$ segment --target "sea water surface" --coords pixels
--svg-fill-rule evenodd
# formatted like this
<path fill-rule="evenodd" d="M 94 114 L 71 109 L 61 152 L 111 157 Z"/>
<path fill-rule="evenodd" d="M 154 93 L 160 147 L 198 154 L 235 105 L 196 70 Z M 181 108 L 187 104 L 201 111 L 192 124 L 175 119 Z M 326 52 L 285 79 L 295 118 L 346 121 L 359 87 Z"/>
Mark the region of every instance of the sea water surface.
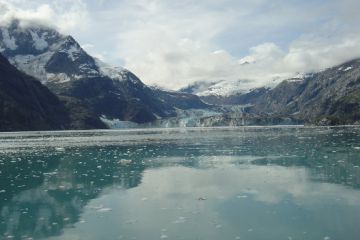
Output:
<path fill-rule="evenodd" d="M 39 239 L 70 240 L 165 239 L 204 239 L 294 240 L 298 239 L 315 240 L 360 240 L 360 128 L 353 127 L 321 128 L 293 127 L 251 127 L 243 128 L 146 129 L 142 130 L 54 132 L 0 133 L 0 239 Z"/>

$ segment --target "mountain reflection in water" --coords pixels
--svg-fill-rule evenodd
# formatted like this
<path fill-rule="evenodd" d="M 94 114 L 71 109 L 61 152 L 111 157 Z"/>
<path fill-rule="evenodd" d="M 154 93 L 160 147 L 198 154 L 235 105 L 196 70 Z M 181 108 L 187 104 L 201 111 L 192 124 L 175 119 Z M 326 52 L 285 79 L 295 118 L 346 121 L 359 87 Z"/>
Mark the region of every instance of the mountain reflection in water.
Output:
<path fill-rule="evenodd" d="M 360 231 L 357 224 L 360 220 L 360 128 L 310 128 L 292 127 L 288 128 L 248 128 L 147 130 L 88 132 L 21 133 L 0 135 L 0 236 L 5 239 L 135 239 L 320 239 L 356 239 L 360 237 Z"/>

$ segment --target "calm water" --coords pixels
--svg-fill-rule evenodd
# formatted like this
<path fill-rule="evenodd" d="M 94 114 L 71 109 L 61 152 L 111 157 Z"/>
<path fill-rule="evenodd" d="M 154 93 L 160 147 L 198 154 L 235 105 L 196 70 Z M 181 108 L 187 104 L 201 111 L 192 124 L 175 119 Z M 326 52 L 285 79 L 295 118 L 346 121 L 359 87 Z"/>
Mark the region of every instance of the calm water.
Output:
<path fill-rule="evenodd" d="M 159 239 L 244 239 L 294 240 L 298 239 L 315 240 L 360 240 L 360 128 L 288 128 L 248 128 L 141 130 L 119 131 L 22 133 L 0 134 L 0 239 L 76 239 L 93 240 L 142 239 L 146 240 Z"/>

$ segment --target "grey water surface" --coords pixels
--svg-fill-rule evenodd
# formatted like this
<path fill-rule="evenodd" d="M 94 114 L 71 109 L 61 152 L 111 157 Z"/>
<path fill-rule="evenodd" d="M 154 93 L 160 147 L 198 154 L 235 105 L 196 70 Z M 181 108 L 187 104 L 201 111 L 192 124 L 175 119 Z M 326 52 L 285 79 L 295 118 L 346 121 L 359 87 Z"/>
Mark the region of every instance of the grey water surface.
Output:
<path fill-rule="evenodd" d="M 246 128 L 212 128 L 156 129 L 103 131 L 0 133 L 0 239 L 45 239 L 68 240 L 167 239 L 205 239 L 294 240 L 298 239 L 315 240 L 360 240 L 360 128 L 352 127 L 322 128 L 300 127 L 250 127 Z"/>

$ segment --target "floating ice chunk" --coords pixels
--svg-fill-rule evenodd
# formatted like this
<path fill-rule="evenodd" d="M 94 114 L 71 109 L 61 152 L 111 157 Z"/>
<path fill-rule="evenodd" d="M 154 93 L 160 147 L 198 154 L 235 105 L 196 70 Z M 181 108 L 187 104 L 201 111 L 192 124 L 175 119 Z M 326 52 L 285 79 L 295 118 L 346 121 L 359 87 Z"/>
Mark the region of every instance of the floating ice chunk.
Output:
<path fill-rule="evenodd" d="M 177 217 L 179 218 L 173 222 L 174 224 L 185 223 L 186 221 L 186 217 L 179 216 L 181 217 Z"/>
<path fill-rule="evenodd" d="M 248 196 L 246 195 L 239 195 L 236 197 L 240 199 L 243 198 L 248 198 Z"/>
<path fill-rule="evenodd" d="M 322 239 L 326 240 L 330 240 L 331 238 L 328 236 L 326 236 Z"/>
<path fill-rule="evenodd" d="M 167 235 L 163 234 L 160 236 L 160 239 L 167 239 L 169 237 Z"/>
<path fill-rule="evenodd" d="M 97 210 L 97 212 L 102 213 L 108 212 L 113 210 L 110 208 L 101 208 Z"/>
<path fill-rule="evenodd" d="M 240 239 L 240 236 L 236 236 L 235 239 L 238 240 Z"/>
<path fill-rule="evenodd" d="M 131 160 L 126 159 L 122 159 L 117 162 L 122 165 L 127 165 L 131 163 L 133 161 Z"/>

